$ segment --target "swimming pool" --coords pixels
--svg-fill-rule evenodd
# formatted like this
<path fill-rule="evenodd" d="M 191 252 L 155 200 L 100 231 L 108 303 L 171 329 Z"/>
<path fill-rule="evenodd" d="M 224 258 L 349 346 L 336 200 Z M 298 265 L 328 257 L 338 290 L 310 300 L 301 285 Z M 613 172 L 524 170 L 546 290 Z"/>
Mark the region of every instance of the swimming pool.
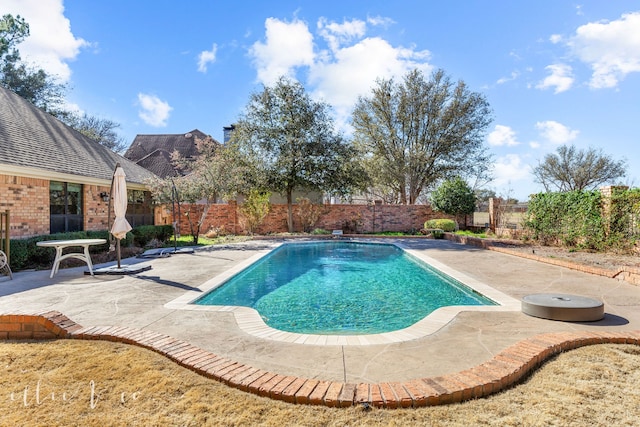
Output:
<path fill-rule="evenodd" d="M 496 305 L 493 301 L 415 258 L 396 246 L 387 244 L 335 241 L 284 244 L 215 289 L 193 302 L 199 305 L 244 306 L 257 310 L 265 323 L 278 330 L 305 334 L 346 335 L 377 334 L 406 328 L 421 320 L 435 310 L 444 306 Z"/>

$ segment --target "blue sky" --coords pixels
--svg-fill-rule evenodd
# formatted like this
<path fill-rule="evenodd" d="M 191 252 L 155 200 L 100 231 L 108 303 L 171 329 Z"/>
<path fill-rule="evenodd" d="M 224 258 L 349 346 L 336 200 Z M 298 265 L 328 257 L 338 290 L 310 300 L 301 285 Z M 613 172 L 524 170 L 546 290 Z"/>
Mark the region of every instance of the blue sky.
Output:
<path fill-rule="evenodd" d="M 640 113 L 640 4 L 633 0 L 568 2 L 563 0 L 491 1 L 428 1 L 424 0 L 368 1 L 264 1 L 71 0 L 0 0 L 0 13 L 20 14 L 30 23 L 32 36 L 19 46 L 24 58 L 56 75 L 69 85 L 68 107 L 121 123 L 120 133 L 130 143 L 136 134 L 185 133 L 196 128 L 222 141 L 222 127 L 233 123 L 246 105 L 250 94 L 284 74 L 297 78 L 313 96 L 334 106 L 336 123 L 348 136 L 350 112 L 357 95 L 367 95 L 377 77 L 399 77 L 415 67 L 426 72 L 442 67 L 454 80 L 463 79 L 474 90 L 484 94 L 494 110 L 494 120 L 487 133 L 487 144 L 494 157 L 494 181 L 485 186 L 501 194 L 523 199 L 543 189 L 531 176 L 530 169 L 561 144 L 573 144 L 582 149 L 599 148 L 616 160 L 626 158 L 628 165 L 627 185 L 640 186 L 640 153 L 638 135 Z"/>

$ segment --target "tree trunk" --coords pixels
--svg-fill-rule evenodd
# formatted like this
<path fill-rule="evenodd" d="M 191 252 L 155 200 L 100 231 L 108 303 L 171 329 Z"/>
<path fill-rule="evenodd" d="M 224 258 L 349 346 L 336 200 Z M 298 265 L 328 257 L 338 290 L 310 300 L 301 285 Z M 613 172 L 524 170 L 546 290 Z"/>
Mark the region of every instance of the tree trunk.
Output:
<path fill-rule="evenodd" d="M 293 218 L 292 197 L 292 189 L 287 189 L 287 221 L 288 229 L 289 233 L 293 233 Z"/>
<path fill-rule="evenodd" d="M 404 205 L 408 204 L 407 203 L 407 198 L 406 187 L 405 189 L 404 187 L 400 189 L 400 203 Z"/>

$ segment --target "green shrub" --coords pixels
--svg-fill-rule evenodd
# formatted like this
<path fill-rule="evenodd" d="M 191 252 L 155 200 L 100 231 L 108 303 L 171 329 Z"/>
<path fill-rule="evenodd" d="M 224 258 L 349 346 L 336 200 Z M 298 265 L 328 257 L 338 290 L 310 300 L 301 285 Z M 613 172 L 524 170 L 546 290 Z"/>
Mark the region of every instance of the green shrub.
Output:
<path fill-rule="evenodd" d="M 51 248 L 41 247 L 37 246 L 37 242 L 43 241 L 60 240 L 91 239 L 104 239 L 108 241 L 104 244 L 100 245 L 93 245 L 89 247 L 90 253 L 101 253 L 107 251 L 110 243 L 110 234 L 108 230 L 102 230 L 98 231 L 83 231 L 59 233 L 47 235 L 36 236 L 24 239 L 10 239 L 10 264 L 12 269 L 16 271 L 32 268 L 47 268 L 51 266 L 55 257 L 55 250 Z M 140 233 L 145 235 L 150 234 L 155 238 L 166 240 L 168 235 L 172 235 L 173 229 L 171 225 L 166 226 L 144 226 L 153 228 L 153 232 L 149 231 Z M 133 246 L 135 229 L 131 232 L 127 233 L 126 237 L 121 240 L 121 247 L 128 247 Z"/>
<path fill-rule="evenodd" d="M 451 232 L 455 231 L 456 227 L 455 221 L 448 219 L 433 219 L 425 222 L 424 227 L 426 229 L 441 229 L 446 232 Z"/>
<path fill-rule="evenodd" d="M 486 232 L 476 232 L 469 230 L 460 230 L 455 232 L 455 234 L 479 238 L 486 238 L 487 236 Z"/>
<path fill-rule="evenodd" d="M 331 232 L 327 230 L 319 228 L 315 228 L 311 233 L 311 234 L 318 235 L 322 235 L 331 234 Z"/>
<path fill-rule="evenodd" d="M 545 244 L 554 244 L 585 249 L 601 250 L 605 247 L 606 237 L 604 222 L 602 215 L 602 197 L 600 191 L 574 191 L 558 193 L 541 193 L 533 195 L 530 199 L 524 223 L 524 227 L 531 235 L 533 239 Z"/>
<path fill-rule="evenodd" d="M 444 237 L 444 232 L 439 230 L 434 230 L 432 233 L 433 238 L 436 239 L 443 239 Z"/>
<path fill-rule="evenodd" d="M 29 239 L 12 239 L 10 242 L 10 265 L 13 270 L 22 270 L 29 267 L 30 260 L 34 257 L 36 247 L 34 242 Z"/>
<path fill-rule="evenodd" d="M 133 236 L 133 243 L 140 247 L 144 247 L 151 241 L 155 239 L 161 242 L 167 241 L 173 234 L 173 229 L 172 225 L 161 225 L 159 226 L 149 225 L 135 227 L 131 232 Z"/>

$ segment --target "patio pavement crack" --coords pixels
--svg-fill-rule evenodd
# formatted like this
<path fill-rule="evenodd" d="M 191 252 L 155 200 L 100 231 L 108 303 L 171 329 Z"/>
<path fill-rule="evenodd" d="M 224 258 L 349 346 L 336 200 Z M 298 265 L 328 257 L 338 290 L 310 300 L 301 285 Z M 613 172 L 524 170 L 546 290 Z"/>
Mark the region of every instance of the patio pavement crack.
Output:
<path fill-rule="evenodd" d="M 145 329 L 150 326 L 157 322 L 166 318 L 175 313 L 175 310 L 173 310 L 171 311 L 165 315 L 158 318 L 147 324 L 141 327 L 144 329 Z"/>
<path fill-rule="evenodd" d="M 343 367 L 344 383 L 348 382 L 347 381 L 347 375 L 346 364 L 345 351 L 344 346 L 341 346 L 342 358 L 343 363 Z"/>

